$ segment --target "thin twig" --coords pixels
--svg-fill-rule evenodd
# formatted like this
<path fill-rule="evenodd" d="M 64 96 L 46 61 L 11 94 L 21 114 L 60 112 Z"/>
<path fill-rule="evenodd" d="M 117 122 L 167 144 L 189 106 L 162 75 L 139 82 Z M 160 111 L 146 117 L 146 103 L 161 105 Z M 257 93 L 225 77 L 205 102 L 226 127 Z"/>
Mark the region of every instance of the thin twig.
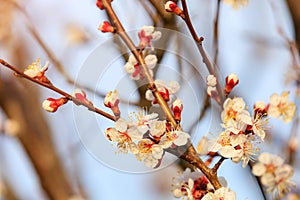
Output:
<path fill-rule="evenodd" d="M 228 158 L 222 157 L 221 157 L 217 163 L 216 163 L 212 169 L 214 172 L 218 172 L 217 171 L 223 162 L 223 161 L 227 159 Z"/>
<path fill-rule="evenodd" d="M 214 62 L 217 66 L 218 62 L 218 58 L 219 48 L 219 18 L 220 12 L 221 0 L 216 0 L 218 1 L 217 4 L 216 14 L 214 24 L 214 45 L 215 49 Z"/>
<path fill-rule="evenodd" d="M 45 83 L 35 79 L 25 74 L 19 70 L 15 67 L 11 65 L 5 61 L 1 59 L 0 58 L 0 63 L 4 66 L 15 72 L 15 75 L 18 77 L 24 78 L 30 81 L 49 89 L 65 97 L 69 100 L 74 102 L 77 105 L 81 105 L 96 113 L 97 113 L 111 120 L 115 121 L 115 117 L 97 108 L 92 105 L 78 99 L 60 89 L 56 87 L 51 84 Z"/>
<path fill-rule="evenodd" d="M 216 72 L 214 69 L 213 65 L 209 59 L 203 47 L 203 43 L 204 39 L 203 37 L 198 37 L 198 36 L 190 19 L 188 10 L 186 2 L 186 0 L 181 0 L 182 4 L 184 15 L 185 16 L 181 17 L 185 22 L 194 40 L 201 55 L 203 59 L 203 62 L 206 66 L 210 74 L 215 75 L 213 76 L 217 77 L 217 73 Z M 220 104 L 221 106 L 225 99 L 224 93 L 222 89 L 219 81 L 217 79 L 217 84 L 216 86 L 220 100 L 219 104 Z"/>

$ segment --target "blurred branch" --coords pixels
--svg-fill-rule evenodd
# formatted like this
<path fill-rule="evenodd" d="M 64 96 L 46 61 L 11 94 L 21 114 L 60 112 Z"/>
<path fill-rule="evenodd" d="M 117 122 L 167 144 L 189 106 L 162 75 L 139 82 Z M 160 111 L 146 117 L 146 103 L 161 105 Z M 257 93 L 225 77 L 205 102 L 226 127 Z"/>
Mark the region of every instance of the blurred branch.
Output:
<path fill-rule="evenodd" d="M 1 195 L 3 196 L 5 200 L 18 200 L 17 196 L 14 190 L 10 185 L 5 179 L 5 177 L 0 183 L 0 200 L 1 198 L 2 200 Z M 2 191 L 3 193 L 2 195 L 1 193 Z"/>
<path fill-rule="evenodd" d="M 217 67 L 218 61 L 219 45 L 219 19 L 221 3 L 221 0 L 217 0 L 217 5 L 216 14 L 214 22 L 214 45 L 215 49 L 214 62 Z"/>
<path fill-rule="evenodd" d="M 0 105 L 7 117 L 17 122 L 19 126 L 18 131 L 16 136 L 19 140 L 26 152 L 33 166 L 40 181 L 42 187 L 49 199 L 61 200 L 65 200 L 74 194 L 72 187 L 63 169 L 62 165 L 56 152 L 50 136 L 51 135 L 50 130 L 39 106 L 39 100 L 35 88 L 28 86 L 26 82 L 22 82 L 19 84 L 15 80 L 5 79 L 0 79 Z M 16 53 L 15 62 L 23 62 L 19 60 L 23 56 L 21 51 L 25 50 L 21 42 L 15 48 Z"/>
<path fill-rule="evenodd" d="M 300 46 L 300 4 L 299 0 L 286 0 L 287 4 L 290 10 L 291 15 L 293 20 L 294 29 L 295 33 L 295 38 L 298 49 Z"/>

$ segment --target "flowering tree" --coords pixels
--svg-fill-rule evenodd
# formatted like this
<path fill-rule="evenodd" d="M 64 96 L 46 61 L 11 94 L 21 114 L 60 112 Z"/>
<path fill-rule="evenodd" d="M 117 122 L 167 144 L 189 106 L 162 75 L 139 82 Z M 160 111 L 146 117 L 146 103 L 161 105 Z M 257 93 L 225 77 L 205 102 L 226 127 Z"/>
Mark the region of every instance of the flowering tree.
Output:
<path fill-rule="evenodd" d="M 297 198 L 296 184 L 292 180 L 294 172 L 292 162 L 271 153 L 261 152 L 261 146 L 269 142 L 270 132 L 270 118 L 276 118 L 286 123 L 294 123 L 297 131 L 298 117 L 294 120 L 296 113 L 296 105 L 289 98 L 290 92 L 284 91 L 280 94 L 271 92 L 268 102 L 258 101 L 252 105 L 247 105 L 243 97 L 232 93 L 241 81 L 235 72 L 223 77 L 218 68 L 218 46 L 219 32 L 218 28 L 219 12 L 221 4 L 230 4 L 236 10 L 248 4 L 247 0 L 218 0 L 214 29 L 214 59 L 210 59 L 206 51 L 204 37 L 199 37 L 190 15 L 187 1 L 183 0 L 179 3 L 172 1 L 165 1 L 161 8 L 156 1 L 148 1 L 163 16 L 168 12 L 182 20 L 186 27 L 192 39 L 197 51 L 197 59 L 204 62 L 203 66 L 208 73 L 205 77 L 205 95 L 208 102 L 216 107 L 218 113 L 212 116 L 214 121 L 221 122 L 218 129 L 220 132 L 214 133 L 210 136 L 203 136 L 199 141 L 193 142 L 191 134 L 182 127 L 183 115 L 183 108 L 187 105 L 179 94 L 181 86 L 178 80 L 171 80 L 166 84 L 167 78 L 163 80 L 156 78 L 157 66 L 163 54 L 159 56 L 156 45 L 164 35 L 164 31 L 159 31 L 153 26 L 143 26 L 136 34 L 137 44 L 126 30 L 112 5 L 120 2 L 109 0 L 97 0 L 96 5 L 101 11 L 106 13 L 109 21 L 103 21 L 99 27 L 99 31 L 116 35 L 123 43 L 119 44 L 120 48 L 124 46 L 128 48 L 124 70 L 130 78 L 137 83 L 145 83 L 147 87 L 145 91 L 140 92 L 140 98 L 147 100 L 148 104 L 156 108 L 159 112 L 149 112 L 143 109 L 129 118 L 122 110 L 120 93 L 114 88 L 104 96 L 103 103 L 111 112 L 107 112 L 95 106 L 86 93 L 89 88 L 75 88 L 73 92 L 69 93 L 55 86 L 48 75 L 49 61 L 42 65 L 39 58 L 22 71 L 0 58 L 1 65 L 15 72 L 16 76 L 23 78 L 58 93 L 62 97 L 56 98 L 48 98 L 42 102 L 42 107 L 49 112 L 57 112 L 66 104 L 71 101 L 77 106 L 84 106 L 90 111 L 100 115 L 113 122 L 113 126 L 106 129 L 103 134 L 116 148 L 119 153 L 133 154 L 138 161 L 142 161 L 149 168 L 159 168 L 168 153 L 173 155 L 187 163 L 188 167 L 179 176 L 174 178 L 172 192 L 175 198 L 192 199 L 236 199 L 236 194 L 240 191 L 234 191 L 228 187 L 226 181 L 231 177 L 219 177 L 218 173 L 224 162 L 241 163 L 243 168 L 250 167 L 265 198 L 270 194 L 270 198 L 276 199 L 287 198 Z M 298 51 L 294 43 L 281 31 L 281 37 L 288 42 L 293 60 L 293 65 L 298 71 Z M 291 157 L 295 154 L 297 147 L 296 135 L 292 135 L 289 141 L 289 156 Z M 52 55 L 47 53 L 51 60 L 55 60 Z M 72 79 L 68 79 L 72 84 Z"/>

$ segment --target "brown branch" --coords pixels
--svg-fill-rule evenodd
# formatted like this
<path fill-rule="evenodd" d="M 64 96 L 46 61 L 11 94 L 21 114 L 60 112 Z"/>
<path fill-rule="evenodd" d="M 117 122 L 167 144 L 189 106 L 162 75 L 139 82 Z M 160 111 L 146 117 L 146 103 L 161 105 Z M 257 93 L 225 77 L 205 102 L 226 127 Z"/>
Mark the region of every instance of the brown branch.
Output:
<path fill-rule="evenodd" d="M 222 157 L 221 157 L 217 163 L 216 163 L 212 169 L 212 171 L 217 172 L 217 171 L 223 162 L 223 161 L 227 159 L 228 158 Z"/>
<path fill-rule="evenodd" d="M 188 10 L 186 2 L 186 0 L 181 0 L 182 4 L 184 16 L 182 17 L 181 17 L 185 22 L 190 32 L 190 33 L 194 40 L 201 55 L 203 59 L 203 62 L 206 66 L 210 74 L 215 75 L 213 76 L 218 77 L 217 74 L 216 70 L 215 70 L 213 65 L 209 59 L 203 46 L 204 37 L 198 37 L 198 36 L 190 19 Z M 219 80 L 217 78 L 217 84 L 216 86 L 220 100 L 219 104 L 220 104 L 221 106 L 225 99 L 224 93 L 221 87 Z"/>
<path fill-rule="evenodd" d="M 25 74 L 19 70 L 15 67 L 11 65 L 5 61 L 1 59 L 0 58 L 0 63 L 4 66 L 15 72 L 15 75 L 19 77 L 24 78 L 35 83 L 51 90 L 65 97 L 69 100 L 74 102 L 77 105 L 81 105 L 96 113 L 97 113 L 111 120 L 115 121 L 115 117 L 97 108 L 92 105 L 75 98 L 71 95 L 56 87 L 51 84 L 45 83 L 35 79 Z"/>
<path fill-rule="evenodd" d="M 103 0 L 103 4 L 107 13 L 110 18 L 116 29 L 116 34 L 118 34 L 122 39 L 135 57 L 138 62 L 142 67 L 144 72 L 144 74 L 149 84 L 149 88 L 152 92 L 154 96 L 166 115 L 167 118 L 171 123 L 173 127 L 177 127 L 177 125 L 176 121 L 173 117 L 173 115 L 168 105 L 164 99 L 162 97 L 158 91 L 156 87 L 153 79 L 149 72 L 144 59 L 143 57 L 130 38 L 123 27 L 119 19 L 113 9 L 109 0 Z"/>
<path fill-rule="evenodd" d="M 138 62 L 143 68 L 145 76 L 149 84 L 149 87 L 154 95 L 165 114 L 168 120 L 171 122 L 172 126 L 180 130 L 182 129 L 178 126 L 168 105 L 157 90 L 153 79 L 149 72 L 143 57 L 139 52 L 139 51 L 130 38 L 127 34 L 120 21 L 113 9 L 111 5 L 111 0 L 101 0 L 109 17 L 111 21 L 114 25 L 116 29 L 116 34 L 118 34 L 122 39 L 135 57 Z M 212 171 L 209 167 L 207 167 L 203 161 L 199 157 L 194 147 L 191 143 L 188 143 L 188 148 L 183 150 L 185 152 L 172 152 L 173 154 L 178 156 L 182 159 L 188 162 L 201 170 L 206 177 L 210 180 L 215 189 L 222 187 L 217 177 L 217 173 Z"/>

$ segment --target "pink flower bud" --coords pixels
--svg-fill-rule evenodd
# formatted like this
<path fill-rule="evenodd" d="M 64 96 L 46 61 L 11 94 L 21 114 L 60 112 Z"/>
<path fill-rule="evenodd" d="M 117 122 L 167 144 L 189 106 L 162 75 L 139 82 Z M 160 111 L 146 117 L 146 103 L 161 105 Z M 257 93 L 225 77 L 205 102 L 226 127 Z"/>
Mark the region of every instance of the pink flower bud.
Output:
<path fill-rule="evenodd" d="M 166 2 L 165 6 L 165 10 L 168 12 L 171 12 L 182 17 L 184 16 L 183 12 L 184 11 L 180 9 L 175 2 L 171 1 L 167 1 L 169 2 Z"/>
<path fill-rule="evenodd" d="M 226 81 L 225 90 L 227 96 L 232 90 L 239 82 L 239 80 L 238 76 L 232 73 L 231 75 L 230 73 L 230 75 L 226 77 Z"/>
<path fill-rule="evenodd" d="M 105 8 L 103 5 L 102 0 L 97 0 L 96 5 L 100 10 L 106 9 Z"/>
<path fill-rule="evenodd" d="M 47 111 L 50 112 L 54 112 L 61 106 L 68 102 L 68 99 L 64 97 L 57 99 L 49 98 L 45 100 L 44 101 L 42 104 L 43 108 Z"/>
<path fill-rule="evenodd" d="M 176 121 L 180 122 L 181 120 L 181 112 L 183 108 L 183 105 L 180 99 L 176 99 L 173 103 L 171 108 L 174 114 L 174 117 Z"/>
<path fill-rule="evenodd" d="M 118 106 L 120 99 L 118 92 L 115 89 L 114 91 L 110 91 L 106 96 L 104 100 L 104 105 L 112 110 L 115 116 L 118 118 L 120 117 L 120 111 Z"/>
<path fill-rule="evenodd" d="M 77 99 L 88 104 L 92 105 L 92 103 L 87 99 L 86 94 L 83 90 L 79 89 L 75 89 L 73 93 L 73 96 Z M 74 103 L 77 105 L 78 105 L 75 101 Z"/>
<path fill-rule="evenodd" d="M 102 22 L 100 26 L 98 27 L 98 31 L 99 30 L 105 33 L 105 32 L 109 32 L 114 33 L 115 32 L 115 28 L 107 21 L 103 21 L 105 22 Z"/>

